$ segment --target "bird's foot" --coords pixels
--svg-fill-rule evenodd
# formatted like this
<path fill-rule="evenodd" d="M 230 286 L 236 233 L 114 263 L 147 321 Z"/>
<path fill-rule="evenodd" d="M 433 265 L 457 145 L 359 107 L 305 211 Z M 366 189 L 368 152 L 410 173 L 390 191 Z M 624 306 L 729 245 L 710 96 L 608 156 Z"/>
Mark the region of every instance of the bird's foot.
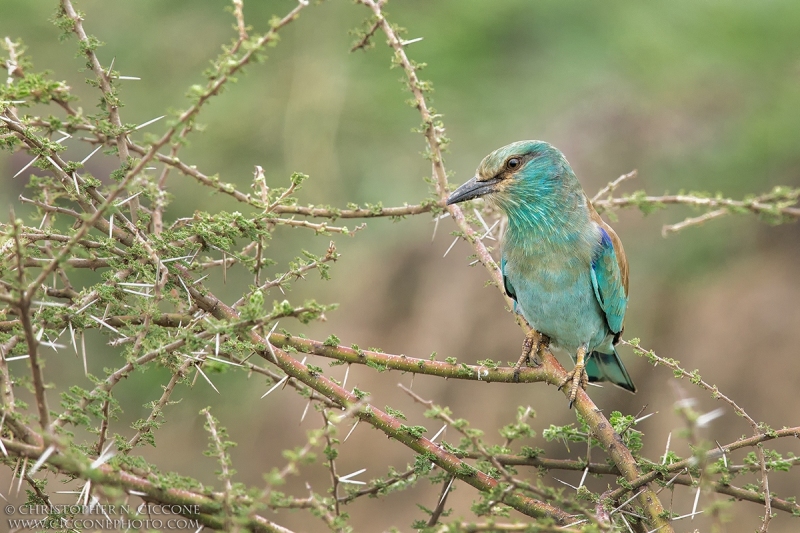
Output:
<path fill-rule="evenodd" d="M 576 399 L 579 386 L 585 390 L 589 382 L 588 375 L 585 371 L 585 366 L 582 364 L 576 364 L 575 368 L 564 380 L 559 387 L 560 390 L 565 387 L 571 381 L 568 398 L 569 400 L 569 408 L 571 409 Z"/>
<path fill-rule="evenodd" d="M 514 366 L 514 372 L 513 374 L 514 382 L 519 382 L 520 373 L 523 366 L 540 366 L 540 362 L 538 361 L 537 357 L 542 341 L 541 335 L 532 328 L 526 335 L 523 343 L 521 356 Z"/>
<path fill-rule="evenodd" d="M 560 385 L 559 390 L 565 387 L 567 383 L 571 382 L 568 395 L 569 407 L 571 409 L 577 397 L 578 387 L 580 387 L 585 390 L 589 382 L 588 375 L 585 370 L 585 360 L 586 350 L 585 345 L 579 348 L 577 355 L 577 362 L 572 372 L 570 372 Z"/>

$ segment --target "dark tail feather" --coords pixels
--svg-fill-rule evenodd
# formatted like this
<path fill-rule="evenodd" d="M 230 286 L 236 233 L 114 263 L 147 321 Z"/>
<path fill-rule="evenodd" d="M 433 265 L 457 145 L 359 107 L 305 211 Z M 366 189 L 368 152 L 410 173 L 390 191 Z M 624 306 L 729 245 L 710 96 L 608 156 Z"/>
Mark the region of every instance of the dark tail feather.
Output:
<path fill-rule="evenodd" d="M 615 350 L 610 354 L 608 354 L 596 351 L 592 353 L 586 364 L 585 370 L 591 382 L 600 381 L 608 381 L 618 386 L 631 392 L 636 392 L 636 388 L 623 364 Z"/>

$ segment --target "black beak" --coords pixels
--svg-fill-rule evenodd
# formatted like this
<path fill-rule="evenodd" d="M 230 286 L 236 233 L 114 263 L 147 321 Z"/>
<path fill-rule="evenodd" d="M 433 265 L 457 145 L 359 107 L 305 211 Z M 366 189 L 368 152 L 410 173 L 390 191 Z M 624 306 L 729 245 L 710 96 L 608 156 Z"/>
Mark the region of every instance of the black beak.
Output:
<path fill-rule="evenodd" d="M 447 200 L 446 205 L 450 205 L 480 197 L 494 191 L 494 187 L 501 179 L 497 177 L 482 181 L 479 181 L 476 176 L 460 186 L 451 194 Z"/>

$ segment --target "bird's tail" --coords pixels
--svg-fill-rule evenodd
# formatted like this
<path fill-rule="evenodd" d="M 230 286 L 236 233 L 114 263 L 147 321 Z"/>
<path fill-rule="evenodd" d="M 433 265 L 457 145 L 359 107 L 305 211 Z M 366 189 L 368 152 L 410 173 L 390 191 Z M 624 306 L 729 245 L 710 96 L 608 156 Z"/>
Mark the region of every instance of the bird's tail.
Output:
<path fill-rule="evenodd" d="M 612 353 L 608 354 L 597 351 L 592 352 L 591 356 L 586 363 L 585 369 L 591 382 L 600 381 L 608 381 L 618 386 L 631 392 L 636 392 L 636 388 L 633 383 L 628 373 L 614 348 L 612 348 Z"/>

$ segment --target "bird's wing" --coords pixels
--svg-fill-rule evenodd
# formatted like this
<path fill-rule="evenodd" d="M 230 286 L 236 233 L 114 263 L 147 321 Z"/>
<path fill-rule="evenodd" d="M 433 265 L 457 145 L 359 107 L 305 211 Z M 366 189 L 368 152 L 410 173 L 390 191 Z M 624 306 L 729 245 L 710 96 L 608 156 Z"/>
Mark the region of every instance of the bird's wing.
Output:
<path fill-rule="evenodd" d="M 506 294 L 516 302 L 517 298 L 515 291 L 508 278 L 505 274 L 505 267 L 506 263 L 505 258 L 501 258 L 501 271 L 503 279 L 504 287 Z"/>
<path fill-rule="evenodd" d="M 622 329 L 627 303 L 627 265 L 624 261 L 624 255 L 618 257 L 612 237 L 613 231 L 606 224 L 599 225 L 601 237 L 591 265 L 591 278 L 596 298 L 605 314 L 608 326 L 613 333 L 619 333 Z"/>
<path fill-rule="evenodd" d="M 600 228 L 604 230 L 610 239 L 616 256 L 618 267 L 622 277 L 622 282 L 626 299 L 628 295 L 629 275 L 629 271 L 627 259 L 621 240 L 613 229 L 602 219 L 589 200 L 587 204 L 591 220 L 595 222 Z"/>

